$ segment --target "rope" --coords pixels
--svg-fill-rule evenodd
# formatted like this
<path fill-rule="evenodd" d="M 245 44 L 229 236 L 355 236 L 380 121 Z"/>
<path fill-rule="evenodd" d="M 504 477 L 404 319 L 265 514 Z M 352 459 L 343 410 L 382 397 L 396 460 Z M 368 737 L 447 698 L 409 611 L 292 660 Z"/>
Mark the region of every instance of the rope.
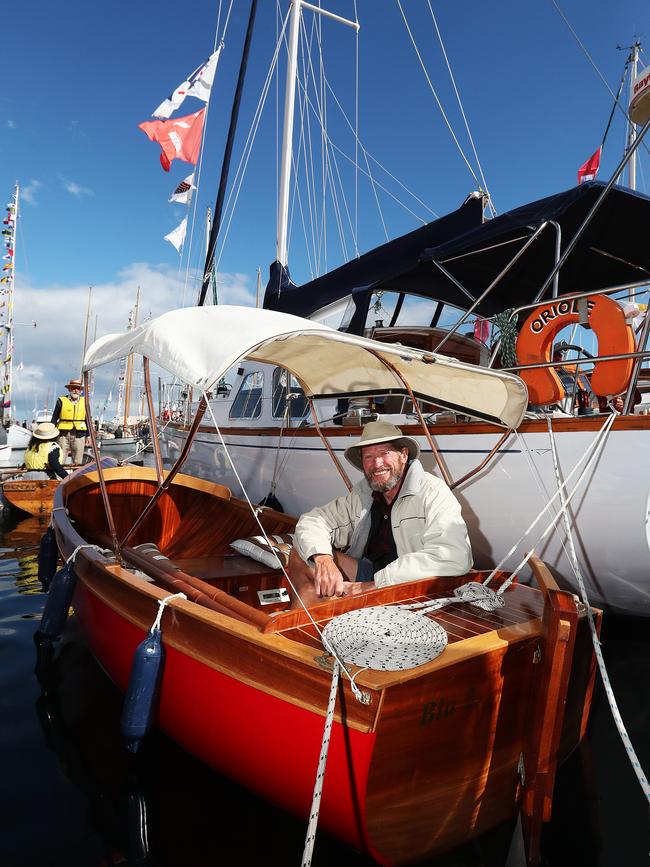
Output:
<path fill-rule="evenodd" d="M 158 601 L 158 612 L 155 620 L 150 630 L 151 634 L 155 630 L 161 628 L 161 621 L 165 606 L 172 600 L 181 598 L 187 601 L 187 597 L 184 593 L 180 592 L 168 596 Z"/>
<path fill-rule="evenodd" d="M 301 867 L 310 867 L 312 858 L 319 815 L 323 784 L 333 721 L 340 670 L 339 663 L 335 662 L 333 671 L 325 724 L 313 792 L 312 801 L 301 863 Z"/>
<path fill-rule="evenodd" d="M 567 499 L 568 503 L 577 490 L 586 474 L 590 470 L 598 456 L 616 416 L 610 414 L 592 442 L 561 485 L 561 490 L 564 490 L 583 462 L 587 459 L 587 463 Z M 532 522 L 519 539 L 511 548 L 492 571 L 483 583 L 487 585 L 537 524 L 544 514 L 549 510 L 556 499 L 562 494 L 559 489 Z M 516 577 L 518 573 L 535 551 L 535 546 L 539 544 L 556 524 L 561 516 L 562 512 L 558 512 L 538 539 L 529 553 L 513 571 L 510 578 L 499 589 L 498 593 L 503 593 Z"/>
<path fill-rule="evenodd" d="M 500 330 L 499 339 L 501 359 L 504 367 L 516 367 L 518 363 L 516 354 L 517 324 L 516 317 L 512 317 L 515 308 L 508 308 L 495 316 L 493 320 L 494 326 Z"/>
<path fill-rule="evenodd" d="M 581 599 L 586 608 L 593 646 L 605 692 L 612 714 L 614 721 L 629 759 L 646 799 L 650 802 L 650 786 L 646 777 L 620 714 L 602 653 L 600 641 L 597 632 L 575 548 L 567 510 L 568 504 L 565 500 L 564 493 L 561 488 L 561 480 L 555 438 L 553 434 L 550 416 L 547 421 L 555 474 L 562 503 L 562 517 L 564 521 L 569 551 L 569 561 L 578 583 Z"/>
<path fill-rule="evenodd" d="M 264 538 L 271 549 L 274 547 L 268 535 L 259 518 L 260 509 L 253 505 L 249 497 L 243 482 L 233 461 L 209 402 L 206 397 L 205 392 L 201 392 L 206 400 L 206 404 L 225 454 L 228 460 L 242 491 L 244 497 Z M 350 672 L 334 651 L 327 645 L 323 632 L 314 619 L 297 592 L 283 564 L 279 563 L 283 574 L 303 609 L 324 645 L 332 654 L 351 683 L 353 693 L 360 702 L 367 703 L 365 694 L 361 693 L 352 680 Z"/>
<path fill-rule="evenodd" d="M 66 559 L 66 564 L 70 563 L 74 563 L 78 552 L 83 549 L 91 549 L 95 550 L 100 553 L 113 555 L 113 551 L 108 548 L 103 548 L 100 546 L 93 544 L 83 544 L 76 547 L 71 555 Z"/>

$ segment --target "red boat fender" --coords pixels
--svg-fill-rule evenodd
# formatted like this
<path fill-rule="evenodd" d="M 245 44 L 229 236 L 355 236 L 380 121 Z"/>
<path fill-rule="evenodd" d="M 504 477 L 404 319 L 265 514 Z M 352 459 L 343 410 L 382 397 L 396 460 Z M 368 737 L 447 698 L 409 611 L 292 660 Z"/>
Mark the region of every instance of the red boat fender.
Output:
<path fill-rule="evenodd" d="M 581 321 L 577 299 L 565 300 L 560 297 L 535 308 L 524 323 L 517 338 L 516 351 L 519 365 L 550 361 L 553 339 L 558 332 L 566 326 Z M 618 303 L 603 295 L 587 297 L 588 324 L 598 337 L 598 355 L 616 355 L 634 352 L 636 347 L 633 329 L 626 321 L 623 310 Z M 631 358 L 622 358 L 617 360 L 596 362 L 591 377 L 591 389 L 596 396 L 616 395 L 624 392 L 629 384 L 635 360 Z M 541 405 L 559 402 L 564 396 L 564 390 L 556 371 L 551 368 L 537 368 L 518 371 L 527 386 L 531 403 Z"/>

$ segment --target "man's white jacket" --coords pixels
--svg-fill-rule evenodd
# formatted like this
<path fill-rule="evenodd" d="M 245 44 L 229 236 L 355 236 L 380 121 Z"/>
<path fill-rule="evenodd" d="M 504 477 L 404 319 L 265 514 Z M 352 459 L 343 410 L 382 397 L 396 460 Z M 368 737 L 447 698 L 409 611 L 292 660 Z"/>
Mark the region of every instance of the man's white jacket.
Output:
<path fill-rule="evenodd" d="M 472 566 L 472 556 L 466 526 L 461 514 L 460 504 L 443 481 L 424 470 L 419 460 L 413 460 L 391 510 L 392 530 L 398 558 L 374 575 L 375 584 L 379 587 L 434 576 L 453 576 L 466 574 Z M 308 562 L 314 554 L 331 554 L 334 547 L 360 560 L 364 553 L 370 528 L 370 515 L 372 504 L 372 491 L 364 476 L 346 496 L 342 496 L 301 516 L 296 527 L 294 545 L 301 557 Z"/>

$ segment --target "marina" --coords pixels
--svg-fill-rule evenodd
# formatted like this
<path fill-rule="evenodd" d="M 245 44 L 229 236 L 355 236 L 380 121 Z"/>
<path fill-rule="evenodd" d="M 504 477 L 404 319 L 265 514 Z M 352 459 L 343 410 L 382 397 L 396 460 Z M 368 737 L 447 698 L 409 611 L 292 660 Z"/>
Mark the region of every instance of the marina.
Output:
<path fill-rule="evenodd" d="M 197 6 L 182 41 L 164 6 L 155 22 L 134 6 L 119 67 L 99 61 L 116 23 L 88 42 L 85 14 L 77 42 L 93 51 L 93 94 L 76 58 L 53 55 L 45 10 L 29 50 L 55 82 L 72 80 L 81 122 L 62 120 L 35 92 L 33 110 L 7 90 L 7 152 L 0 280 L 0 583 L 3 793 L 2 864 L 149 867 L 206 863 L 493 867 L 646 865 L 650 848 L 650 637 L 650 483 L 645 470 L 650 433 L 650 254 L 639 230 L 650 219 L 650 195 L 642 165 L 650 150 L 650 69 L 634 15 L 648 12 L 635 0 L 595 21 L 585 0 L 528 9 L 470 4 L 466 16 L 443 4 L 332 2 L 217 0 Z M 53 145 L 45 149 L 34 128 L 36 112 Z M 610 42 L 625 27 L 617 69 Z M 567 78 L 581 102 L 569 107 Z M 117 101 L 109 78 L 126 83 Z"/>

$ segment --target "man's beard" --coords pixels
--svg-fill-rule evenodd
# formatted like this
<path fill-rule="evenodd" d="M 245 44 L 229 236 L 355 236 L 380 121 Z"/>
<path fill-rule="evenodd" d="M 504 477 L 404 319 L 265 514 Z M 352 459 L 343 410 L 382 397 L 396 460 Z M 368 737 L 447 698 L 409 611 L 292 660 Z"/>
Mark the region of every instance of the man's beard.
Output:
<path fill-rule="evenodd" d="M 401 478 L 401 474 L 399 471 L 394 473 L 384 482 L 380 482 L 372 479 L 372 475 L 366 475 L 367 480 L 372 490 L 376 492 L 384 493 L 393 489 L 399 482 Z"/>

